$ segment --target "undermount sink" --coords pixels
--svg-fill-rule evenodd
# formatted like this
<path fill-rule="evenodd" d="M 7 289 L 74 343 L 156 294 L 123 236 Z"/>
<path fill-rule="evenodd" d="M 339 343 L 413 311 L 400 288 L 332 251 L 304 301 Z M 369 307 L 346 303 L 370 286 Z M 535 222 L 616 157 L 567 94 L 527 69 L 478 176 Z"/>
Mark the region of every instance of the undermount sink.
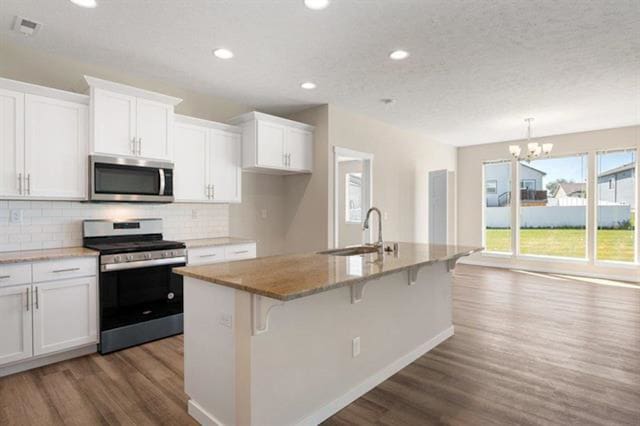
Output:
<path fill-rule="evenodd" d="M 378 252 L 378 248 L 373 246 L 365 245 L 361 246 L 355 246 L 343 248 L 329 250 L 318 252 L 318 254 L 322 254 L 336 256 L 352 256 Z"/>

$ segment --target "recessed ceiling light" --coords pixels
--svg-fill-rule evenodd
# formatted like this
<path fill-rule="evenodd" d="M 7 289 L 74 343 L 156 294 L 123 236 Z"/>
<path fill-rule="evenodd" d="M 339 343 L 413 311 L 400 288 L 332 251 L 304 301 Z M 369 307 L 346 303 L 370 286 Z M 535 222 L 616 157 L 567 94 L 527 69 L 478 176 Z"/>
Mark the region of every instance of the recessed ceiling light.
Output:
<path fill-rule="evenodd" d="M 402 50 L 393 50 L 389 55 L 389 57 L 393 60 L 401 60 L 405 59 L 409 56 L 409 52 Z"/>
<path fill-rule="evenodd" d="M 229 50 L 224 48 L 218 48 L 213 51 L 214 55 L 217 57 L 221 59 L 230 59 L 234 57 L 234 53 Z"/>
<path fill-rule="evenodd" d="M 301 84 L 301 88 L 305 89 L 306 90 L 312 90 L 316 88 L 317 87 L 315 83 L 311 82 L 305 82 Z"/>
<path fill-rule="evenodd" d="M 95 0 L 70 0 L 70 1 L 78 6 L 86 8 L 93 8 L 97 7 L 97 1 Z"/>
<path fill-rule="evenodd" d="M 314 10 L 320 10 L 324 9 L 329 6 L 330 2 L 330 0 L 304 0 L 304 3 L 307 8 Z"/>

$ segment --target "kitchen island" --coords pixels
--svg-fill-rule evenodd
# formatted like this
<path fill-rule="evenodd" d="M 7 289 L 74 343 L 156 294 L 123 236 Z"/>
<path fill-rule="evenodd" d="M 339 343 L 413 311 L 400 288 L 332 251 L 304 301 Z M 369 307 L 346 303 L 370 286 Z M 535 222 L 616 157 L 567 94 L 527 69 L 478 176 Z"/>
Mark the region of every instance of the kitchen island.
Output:
<path fill-rule="evenodd" d="M 399 243 L 399 251 L 381 254 L 377 252 L 347 256 L 315 253 L 268 257 L 235 262 L 177 268 L 173 271 L 184 276 L 185 389 L 190 398 L 189 413 L 203 425 L 268 425 L 317 424 L 362 395 L 452 335 L 452 271 L 458 258 L 480 250 L 470 247 Z"/>

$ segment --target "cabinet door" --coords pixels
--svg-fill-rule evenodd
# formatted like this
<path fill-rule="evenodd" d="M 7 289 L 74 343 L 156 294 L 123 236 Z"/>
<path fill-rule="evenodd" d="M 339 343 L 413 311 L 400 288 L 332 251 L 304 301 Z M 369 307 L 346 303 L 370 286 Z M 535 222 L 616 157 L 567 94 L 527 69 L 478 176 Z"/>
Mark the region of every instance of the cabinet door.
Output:
<path fill-rule="evenodd" d="M 0 329 L 0 365 L 30 357 L 33 355 L 32 338 L 32 317 L 31 306 L 28 305 L 29 299 L 27 292 L 31 290 L 31 285 L 22 286 L 0 289 L 0 311 L 2 322 Z"/>
<path fill-rule="evenodd" d="M 25 95 L 25 156 L 26 192 L 28 196 L 53 198 L 80 199 L 86 198 L 87 172 L 88 164 L 87 157 L 88 135 L 88 109 L 86 105 L 33 95 Z"/>
<path fill-rule="evenodd" d="M 0 89 L 0 196 L 13 197 L 20 195 L 20 190 L 24 168 L 24 94 L 7 90 Z"/>
<path fill-rule="evenodd" d="M 263 121 L 257 121 L 257 136 L 256 140 L 257 148 L 257 166 L 267 167 L 284 168 L 284 148 L 286 133 L 286 128 L 281 125 Z"/>
<path fill-rule="evenodd" d="M 137 101 L 137 135 L 139 143 L 140 156 L 153 159 L 171 160 L 173 155 L 171 134 L 173 125 L 173 106 L 138 98 Z"/>
<path fill-rule="evenodd" d="M 174 194 L 176 201 L 208 201 L 207 186 L 209 182 L 208 169 L 209 156 L 208 158 L 209 132 L 209 128 L 177 123 L 175 126 L 175 137 L 178 142 L 175 147 L 174 158 Z"/>
<path fill-rule="evenodd" d="M 136 98 L 131 96 L 121 94 L 97 89 L 93 89 L 94 114 L 93 123 L 94 152 L 117 155 L 134 156 L 134 145 L 133 141 L 136 134 L 136 122 L 135 118 L 136 114 Z"/>
<path fill-rule="evenodd" d="M 311 132 L 293 128 L 289 128 L 287 131 L 286 146 L 285 153 L 290 156 L 290 161 L 288 168 L 296 170 L 310 171 L 312 168 L 312 163 L 313 137 Z"/>
<path fill-rule="evenodd" d="M 210 153 L 210 181 L 213 186 L 214 200 L 220 202 L 241 202 L 241 137 L 237 134 L 221 131 L 211 130 Z"/>
<path fill-rule="evenodd" d="M 34 355 L 39 355 L 57 351 L 85 344 L 97 343 L 96 291 L 96 277 L 87 277 L 46 283 L 33 284 L 33 311 Z"/>

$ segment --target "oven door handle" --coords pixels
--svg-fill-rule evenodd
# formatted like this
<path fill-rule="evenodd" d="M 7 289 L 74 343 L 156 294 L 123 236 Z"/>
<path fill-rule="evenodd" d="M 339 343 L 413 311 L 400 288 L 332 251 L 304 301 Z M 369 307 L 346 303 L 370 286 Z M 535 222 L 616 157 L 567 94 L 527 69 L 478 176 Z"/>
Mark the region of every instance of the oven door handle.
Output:
<path fill-rule="evenodd" d="M 159 168 L 158 170 L 159 172 L 160 185 L 159 194 L 160 196 L 164 195 L 165 189 L 165 173 L 163 168 Z"/>
<path fill-rule="evenodd" d="M 146 267 L 159 266 L 176 264 L 177 265 L 182 264 L 186 264 L 186 257 L 178 257 L 162 259 L 158 259 L 146 260 L 123 263 L 109 264 L 101 265 L 100 270 L 103 272 L 142 268 Z"/>

